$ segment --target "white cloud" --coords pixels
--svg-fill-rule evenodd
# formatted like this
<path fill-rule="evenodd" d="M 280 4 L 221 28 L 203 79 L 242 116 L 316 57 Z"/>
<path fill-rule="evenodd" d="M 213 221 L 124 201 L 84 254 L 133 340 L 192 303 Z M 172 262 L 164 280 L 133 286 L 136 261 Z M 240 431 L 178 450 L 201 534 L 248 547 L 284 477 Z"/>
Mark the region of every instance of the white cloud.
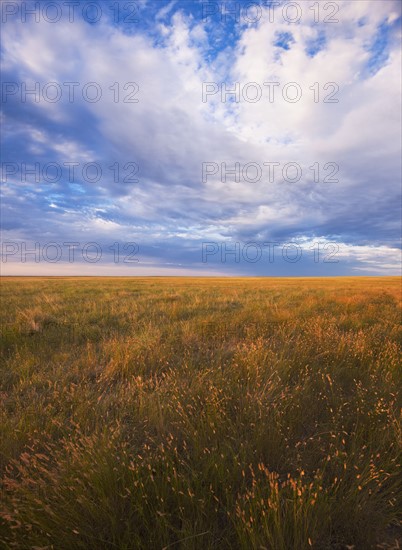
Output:
<path fill-rule="evenodd" d="M 398 218 L 386 211 L 398 202 L 399 192 L 400 107 L 399 102 L 401 73 L 397 40 L 389 43 L 390 54 L 386 64 L 373 75 L 366 71 L 370 48 L 381 24 L 394 22 L 401 12 L 397 2 L 387 0 L 383 2 L 338 2 L 340 23 L 313 25 L 313 10 L 307 11 L 300 25 L 289 25 L 277 18 L 273 25 L 265 15 L 257 26 L 243 28 L 230 58 L 206 62 L 208 33 L 204 24 L 178 10 L 174 0 L 159 10 L 157 18 L 164 46 L 156 46 L 145 32 L 129 35 L 107 25 L 90 26 L 81 21 L 75 23 L 6 25 L 3 34 L 5 68 L 25 80 L 96 82 L 102 87 L 102 98 L 97 104 L 78 99 L 73 107 L 66 101 L 53 104 L 41 103 L 42 116 L 48 123 L 75 124 L 79 108 L 85 114 L 74 138 L 43 124 L 46 129 L 27 124 L 30 147 L 33 154 L 48 152 L 49 161 L 91 161 L 100 156 L 121 163 L 136 161 L 140 167 L 140 184 L 114 183 L 111 177 L 99 184 L 99 201 L 109 197 L 114 204 L 113 216 L 121 217 L 121 221 L 83 218 L 82 224 L 95 233 L 113 232 L 130 225 L 144 227 L 144 239 L 159 238 L 164 235 L 191 238 L 193 231 L 185 228 L 202 227 L 216 235 L 228 228 L 237 235 L 281 233 L 289 236 L 338 234 L 340 243 L 354 241 L 354 247 L 371 240 L 385 244 L 397 230 Z M 279 182 L 221 182 L 218 175 L 203 185 L 201 178 L 202 162 L 228 163 L 299 162 L 310 177 L 291 186 Z M 260 102 L 221 103 L 219 93 L 206 103 L 201 102 L 202 82 L 220 82 L 226 77 L 226 84 L 256 82 L 264 91 Z M 317 162 L 322 166 L 331 160 L 339 165 L 339 183 L 313 184 L 307 168 Z M 304 94 L 298 103 L 290 103 L 281 98 L 281 88 L 288 82 L 297 82 Z M 75 207 L 64 209 L 64 217 L 51 217 L 52 230 L 64 229 L 70 215 L 73 225 L 80 212 Z M 122 102 L 129 91 L 122 88 L 127 81 L 139 83 L 138 103 Z M 339 84 L 338 103 L 324 103 L 320 100 L 332 90 L 322 88 L 328 82 Z M 306 50 L 322 31 L 327 35 L 322 50 L 312 57 Z M 273 45 L 282 32 L 291 32 L 294 41 L 288 50 Z M 278 81 L 275 103 L 269 103 L 263 82 Z M 103 147 L 87 140 L 87 126 L 91 123 Z M 120 83 L 120 101 L 115 103 L 110 85 Z M 320 102 L 314 103 L 311 85 L 319 82 Z M 368 257 L 355 253 L 354 262 L 369 262 Z M 375 256 L 375 250 L 369 247 L 366 254 Z M 161 228 L 155 231 L 156 220 Z"/>

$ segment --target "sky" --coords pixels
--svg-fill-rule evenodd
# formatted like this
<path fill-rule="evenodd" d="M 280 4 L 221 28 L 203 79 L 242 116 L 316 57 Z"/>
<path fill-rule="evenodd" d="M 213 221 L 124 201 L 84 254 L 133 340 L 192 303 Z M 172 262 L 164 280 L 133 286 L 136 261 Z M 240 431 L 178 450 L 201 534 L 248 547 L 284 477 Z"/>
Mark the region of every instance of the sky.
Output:
<path fill-rule="evenodd" d="M 68 0 L 31 2 L 2 1 L 1 200 L 2 258 L 0 266 L 3 275 L 75 275 L 314 276 L 401 275 L 401 2 L 392 0 L 339 0 L 335 2 L 144 0 L 132 2 Z"/>

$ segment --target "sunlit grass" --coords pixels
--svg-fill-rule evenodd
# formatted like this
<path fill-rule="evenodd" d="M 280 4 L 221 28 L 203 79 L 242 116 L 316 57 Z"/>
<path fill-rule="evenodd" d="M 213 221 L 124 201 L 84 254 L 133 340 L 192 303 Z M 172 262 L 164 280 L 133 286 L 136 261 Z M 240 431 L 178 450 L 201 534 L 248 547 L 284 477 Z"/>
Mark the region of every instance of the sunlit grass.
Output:
<path fill-rule="evenodd" d="M 267 549 L 272 550 L 400 548 L 401 488 L 400 478 L 401 282 L 398 278 L 284 279 L 191 279 L 169 278 L 129 279 L 7 279 L 2 279 L 1 400 L 1 445 L 2 495 L 0 541 L 5 548 L 70 550 L 75 549 Z"/>

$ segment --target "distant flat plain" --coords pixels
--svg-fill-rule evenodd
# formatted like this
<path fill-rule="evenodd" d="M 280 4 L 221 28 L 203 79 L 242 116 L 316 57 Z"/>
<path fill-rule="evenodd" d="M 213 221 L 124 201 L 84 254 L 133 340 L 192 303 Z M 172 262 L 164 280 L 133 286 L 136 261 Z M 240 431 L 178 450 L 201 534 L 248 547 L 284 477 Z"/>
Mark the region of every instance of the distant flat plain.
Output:
<path fill-rule="evenodd" d="M 2 483 L 0 525 L 0 547 L 24 549 L 243 549 L 275 550 L 400 548 L 401 540 L 401 450 L 400 397 L 402 332 L 401 327 L 401 279 L 396 277 L 288 278 L 4 278 L 1 282 L 1 382 L 0 463 Z"/>

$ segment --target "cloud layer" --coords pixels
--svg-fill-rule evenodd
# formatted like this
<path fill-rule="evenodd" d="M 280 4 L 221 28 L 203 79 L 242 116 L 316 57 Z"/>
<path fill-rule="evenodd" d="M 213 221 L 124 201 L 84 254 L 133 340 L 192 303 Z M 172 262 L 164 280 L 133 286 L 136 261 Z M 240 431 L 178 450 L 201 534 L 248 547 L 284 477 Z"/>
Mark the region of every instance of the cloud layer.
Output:
<path fill-rule="evenodd" d="M 17 243 L 19 253 L 9 254 L 2 266 L 3 273 L 83 273 L 159 274 L 298 275 L 397 274 L 400 270 L 401 189 L 400 32 L 400 2 L 389 0 L 381 2 L 333 2 L 333 12 L 315 12 L 312 1 L 299 3 L 301 14 L 286 2 L 275 7 L 264 1 L 236 14 L 221 13 L 221 2 L 164 2 L 151 0 L 137 3 L 137 23 L 128 22 L 126 13 L 117 18 L 107 2 L 102 2 L 102 17 L 95 23 L 87 22 L 80 11 L 71 23 L 65 9 L 59 21 L 52 23 L 45 20 L 42 1 L 38 21 L 30 14 L 22 21 L 22 4 L 3 26 L 2 55 L 3 92 L 2 105 L 2 207 L 3 241 Z M 304 251 L 299 262 L 286 261 L 281 253 L 271 263 L 265 255 L 258 261 L 223 253 L 240 242 L 241 253 L 246 243 L 255 243 L 265 252 L 274 241 L 281 252 L 285 243 L 296 243 Z M 99 243 L 103 252 L 100 263 L 66 262 L 64 242 Z M 32 248 L 34 243 L 59 243 L 64 254 L 59 262 L 33 262 L 34 255 L 21 262 L 20 251 L 24 242 Z M 112 244 L 138 242 L 140 262 L 136 266 L 113 262 Z M 336 263 L 315 261 L 314 245 L 337 243 Z M 219 251 L 203 259 L 206 243 L 216 243 Z"/>

